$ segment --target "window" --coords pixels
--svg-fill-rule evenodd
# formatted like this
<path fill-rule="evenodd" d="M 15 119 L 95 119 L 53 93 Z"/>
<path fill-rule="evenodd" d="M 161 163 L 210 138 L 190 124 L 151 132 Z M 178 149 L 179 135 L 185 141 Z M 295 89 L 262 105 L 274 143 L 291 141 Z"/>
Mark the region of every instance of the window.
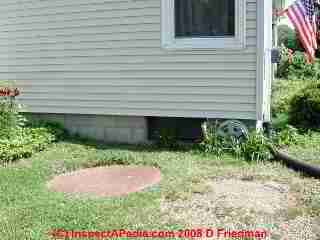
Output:
<path fill-rule="evenodd" d="M 235 0 L 220 0 L 216 1 L 204 0 L 175 0 L 175 37 L 187 38 L 198 37 L 213 37 L 234 36 L 235 32 Z"/>
<path fill-rule="evenodd" d="M 199 48 L 243 48 L 245 43 L 245 0 L 162 0 L 162 44 L 164 48 L 174 49 Z"/>

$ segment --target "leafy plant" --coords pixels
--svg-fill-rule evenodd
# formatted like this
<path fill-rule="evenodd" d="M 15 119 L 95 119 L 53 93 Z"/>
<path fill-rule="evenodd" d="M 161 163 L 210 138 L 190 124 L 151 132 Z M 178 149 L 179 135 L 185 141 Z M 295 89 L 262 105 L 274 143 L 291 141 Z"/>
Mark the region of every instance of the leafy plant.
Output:
<path fill-rule="evenodd" d="M 278 117 L 279 114 L 288 114 L 290 106 L 290 103 L 292 99 L 299 91 L 307 86 L 307 85 L 311 82 L 307 80 L 305 81 L 295 80 L 287 79 L 289 80 L 283 79 L 275 79 L 277 80 L 273 81 L 272 88 L 272 106 L 271 104 L 272 111 L 272 115 Z"/>
<path fill-rule="evenodd" d="M 15 101 L 15 97 L 19 95 L 20 93 L 18 89 L 14 87 L 14 83 L 11 81 L 0 81 L 0 134 L 0 138 L 6 138 L 14 134 L 16 130 L 24 125 L 25 119 L 19 113 L 21 106 Z"/>
<path fill-rule="evenodd" d="M 290 123 L 296 126 L 304 127 L 309 128 L 320 128 L 320 81 L 314 81 L 309 85 L 305 88 L 298 92 L 293 98 L 290 103 L 289 118 Z"/>
<path fill-rule="evenodd" d="M 287 48 L 283 43 L 279 49 L 280 51 L 280 55 L 281 59 L 279 64 L 278 65 L 277 72 L 276 74 L 278 78 L 288 78 L 289 72 L 289 67 L 292 61 L 292 50 Z"/>
<path fill-rule="evenodd" d="M 17 128 L 14 135 L 10 135 L 10 136 L 6 138 L 2 137 L 0 140 L 0 163 L 8 162 L 27 157 L 30 157 L 33 153 L 44 150 L 49 144 L 56 141 L 60 139 L 63 131 L 59 129 L 51 127 L 45 127 L 40 126 L 36 127 L 29 127 Z"/>
<path fill-rule="evenodd" d="M 299 134 L 298 133 L 298 129 L 290 125 L 287 125 L 279 131 L 277 131 L 273 132 L 272 137 L 272 143 L 279 147 L 288 146 L 299 143 L 298 142 L 298 138 Z"/>
<path fill-rule="evenodd" d="M 299 51 L 297 51 L 292 55 L 292 59 L 288 69 L 289 73 L 288 77 L 292 79 L 293 78 L 297 78 L 302 80 L 304 79 L 308 79 L 316 77 L 318 73 L 318 69 L 316 67 L 316 63 L 308 63 L 306 62 L 306 58 L 304 53 Z"/>
<path fill-rule="evenodd" d="M 294 51 L 301 51 L 302 49 L 300 45 L 299 39 L 297 36 L 297 35 L 296 31 L 289 27 L 288 25 L 283 24 L 278 26 L 278 46 L 281 46 L 282 44 L 287 48 L 291 49 Z"/>
<path fill-rule="evenodd" d="M 282 44 L 288 48 L 289 48 L 289 40 L 291 44 L 292 45 L 293 40 L 292 42 L 293 35 L 295 38 L 295 33 L 293 29 L 292 29 L 287 25 L 283 24 L 278 26 L 278 45 L 281 46 Z"/>
<path fill-rule="evenodd" d="M 204 152 L 208 153 L 212 153 L 218 156 L 221 156 L 223 152 L 233 152 L 232 150 L 237 143 L 236 139 L 235 139 L 231 137 L 224 137 L 219 135 L 218 132 L 218 128 L 219 124 L 218 121 L 212 122 L 207 121 L 202 124 L 203 141 L 200 143 L 200 147 Z"/>
<path fill-rule="evenodd" d="M 262 131 L 258 131 L 254 130 L 254 131 L 250 132 L 248 136 L 247 140 L 242 143 L 241 142 L 240 152 L 242 157 L 249 161 L 261 161 L 266 160 L 270 158 L 270 153 L 269 149 L 270 141 L 267 137 L 265 137 Z"/>
<path fill-rule="evenodd" d="M 309 63 L 307 62 L 305 53 L 304 53 L 300 51 L 292 51 L 294 50 L 287 48 L 283 43 L 280 48 L 279 47 L 281 59 L 279 64 L 278 65 L 276 76 L 279 78 L 292 79 L 299 79 L 301 80 L 306 79 L 315 78 L 319 76 L 318 64 L 317 62 Z"/>
<path fill-rule="evenodd" d="M 216 121 L 213 125 L 209 122 L 204 122 L 201 127 L 202 127 L 203 140 L 200 144 L 200 147 L 204 152 L 209 153 L 213 153 L 216 155 L 220 156 L 223 151 L 224 146 L 223 143 L 223 139 L 219 136 L 217 132 L 218 126 L 218 121 Z"/>
<path fill-rule="evenodd" d="M 261 133 L 256 131 L 252 131 L 249 135 L 247 139 L 245 139 L 241 142 L 235 138 L 231 136 L 226 137 L 218 135 L 218 123 L 217 121 L 213 124 L 209 122 L 205 122 L 202 126 L 203 132 L 203 140 L 200 145 L 202 150 L 207 153 L 212 153 L 220 157 L 224 153 L 229 153 L 237 157 L 242 157 L 249 161 L 256 160 L 267 160 L 270 156 L 268 145 L 270 143 L 268 139 Z"/>

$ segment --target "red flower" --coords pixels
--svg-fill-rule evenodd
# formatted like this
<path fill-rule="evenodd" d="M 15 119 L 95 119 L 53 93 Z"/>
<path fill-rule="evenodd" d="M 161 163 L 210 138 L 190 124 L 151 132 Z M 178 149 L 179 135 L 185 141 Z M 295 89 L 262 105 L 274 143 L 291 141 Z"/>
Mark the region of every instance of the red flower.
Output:
<path fill-rule="evenodd" d="M 16 88 L 12 90 L 6 87 L 5 88 L 1 88 L 0 91 L 0 96 L 6 96 L 15 97 L 19 95 L 20 95 L 20 93 L 18 89 Z"/>

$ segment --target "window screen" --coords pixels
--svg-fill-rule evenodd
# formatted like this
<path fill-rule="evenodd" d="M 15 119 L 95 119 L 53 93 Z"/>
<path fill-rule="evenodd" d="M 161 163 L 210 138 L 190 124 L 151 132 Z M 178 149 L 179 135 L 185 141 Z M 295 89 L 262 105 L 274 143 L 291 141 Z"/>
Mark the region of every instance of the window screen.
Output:
<path fill-rule="evenodd" d="M 230 37 L 235 35 L 235 0 L 175 0 L 175 34 L 176 38 L 208 37 L 219 37 L 230 36 Z"/>

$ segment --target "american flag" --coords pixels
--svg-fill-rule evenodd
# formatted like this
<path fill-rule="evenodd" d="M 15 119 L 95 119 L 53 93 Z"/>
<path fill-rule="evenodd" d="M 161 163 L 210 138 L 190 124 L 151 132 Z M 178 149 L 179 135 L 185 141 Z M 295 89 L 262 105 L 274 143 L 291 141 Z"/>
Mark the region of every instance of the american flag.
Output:
<path fill-rule="evenodd" d="M 316 26 L 315 7 L 314 0 L 297 0 L 290 6 L 284 11 L 281 13 L 287 15 L 290 20 L 295 27 L 299 34 L 301 42 L 305 49 L 310 59 L 313 59 L 315 54 L 315 49 L 317 49 L 317 44 L 316 35 L 317 31 Z"/>

